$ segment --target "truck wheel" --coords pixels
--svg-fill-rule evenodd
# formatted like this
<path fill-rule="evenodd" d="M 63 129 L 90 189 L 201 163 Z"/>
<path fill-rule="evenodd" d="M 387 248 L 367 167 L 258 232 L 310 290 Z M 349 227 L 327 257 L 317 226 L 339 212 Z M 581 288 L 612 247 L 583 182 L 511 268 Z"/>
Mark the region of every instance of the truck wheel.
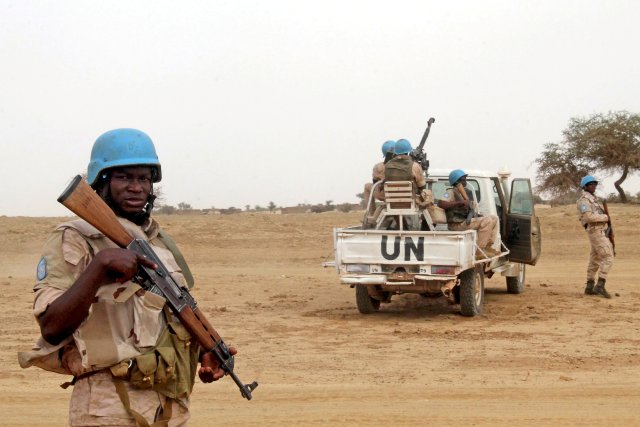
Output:
<path fill-rule="evenodd" d="M 482 268 L 478 267 L 474 267 L 463 272 L 459 275 L 460 281 L 460 310 L 462 315 L 467 316 L 474 316 L 482 312 L 484 299 L 484 276 Z"/>
<path fill-rule="evenodd" d="M 507 289 L 508 293 L 513 294 L 519 294 L 524 291 L 525 281 L 525 264 L 520 264 L 519 272 L 517 276 L 513 277 L 506 277 Z"/>
<path fill-rule="evenodd" d="M 363 285 L 356 285 L 356 302 L 358 310 L 361 314 L 370 314 L 375 312 L 379 310 L 380 305 L 380 301 L 371 297 L 368 292 L 367 287 Z"/>

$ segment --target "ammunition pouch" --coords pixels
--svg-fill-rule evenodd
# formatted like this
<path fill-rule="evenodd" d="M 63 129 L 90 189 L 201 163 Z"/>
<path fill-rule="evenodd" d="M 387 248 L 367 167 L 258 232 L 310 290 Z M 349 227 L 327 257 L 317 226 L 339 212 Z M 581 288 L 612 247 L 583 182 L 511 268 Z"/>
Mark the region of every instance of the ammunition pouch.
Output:
<path fill-rule="evenodd" d="M 124 361 L 110 368 L 113 376 L 127 380 L 136 388 L 145 389 L 152 389 L 165 396 L 175 399 L 189 396 L 193 388 L 199 357 L 199 345 L 191 343 L 191 336 L 179 322 L 170 322 L 162 333 L 154 349 L 141 355 L 135 357 L 129 361 Z"/>

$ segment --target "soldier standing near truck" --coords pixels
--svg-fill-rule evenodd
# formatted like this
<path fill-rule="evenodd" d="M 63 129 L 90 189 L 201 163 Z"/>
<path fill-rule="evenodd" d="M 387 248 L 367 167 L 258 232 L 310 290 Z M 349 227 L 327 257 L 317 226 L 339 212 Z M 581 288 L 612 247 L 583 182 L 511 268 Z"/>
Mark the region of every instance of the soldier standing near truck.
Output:
<path fill-rule="evenodd" d="M 581 195 L 577 202 L 577 206 L 580 222 L 587 232 L 591 248 L 589 261 L 587 268 L 587 278 L 585 290 L 585 294 L 590 295 L 600 295 L 606 298 L 612 298 L 605 288 L 606 279 L 613 262 L 614 253 L 611 241 L 607 236 L 610 220 L 609 216 L 605 212 L 604 207 L 596 197 L 595 192 L 598 182 L 592 175 L 586 175 L 582 179 L 580 184 L 583 190 Z M 598 273 L 597 285 L 595 279 L 596 273 Z"/>
<path fill-rule="evenodd" d="M 446 215 L 448 227 L 451 231 L 477 230 L 477 246 L 485 253 L 479 252 L 476 257 L 482 258 L 496 256 L 499 252 L 493 248 L 494 243 L 497 238 L 499 225 L 497 216 L 493 215 L 488 215 L 477 218 L 474 214 L 474 201 L 466 194 L 466 181 L 467 175 L 462 169 L 455 169 L 449 175 L 449 183 L 452 187 L 445 192 L 438 204 L 438 206 L 446 211 Z"/>

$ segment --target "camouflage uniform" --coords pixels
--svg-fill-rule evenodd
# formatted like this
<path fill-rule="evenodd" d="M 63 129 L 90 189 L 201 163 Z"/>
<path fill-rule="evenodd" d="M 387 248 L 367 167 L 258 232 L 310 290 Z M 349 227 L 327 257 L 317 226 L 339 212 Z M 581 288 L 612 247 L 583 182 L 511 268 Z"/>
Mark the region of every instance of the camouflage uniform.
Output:
<path fill-rule="evenodd" d="M 384 175 L 386 181 L 413 181 L 418 189 L 424 189 L 426 186 L 426 180 L 422 169 L 418 163 L 414 161 L 408 154 L 401 154 L 396 156 L 385 164 Z"/>
<path fill-rule="evenodd" d="M 498 239 L 499 227 L 498 217 L 494 215 L 489 215 L 472 218 L 469 224 L 466 224 L 466 218 L 467 208 L 452 208 L 446 210 L 447 220 L 449 230 L 456 231 L 473 230 L 477 230 L 477 246 L 484 250 L 492 248 Z M 442 197 L 443 200 L 450 201 L 461 200 L 461 197 L 454 188 L 448 188 Z"/>
<path fill-rule="evenodd" d="M 385 166 L 384 162 L 378 162 L 374 167 L 372 171 L 372 181 L 365 184 L 364 188 L 363 199 L 365 203 L 368 203 L 372 188 L 374 183 L 378 182 L 384 179 Z M 384 200 L 384 194 L 382 186 L 378 185 L 375 192 L 374 197 L 376 199 L 382 201 Z"/>
<path fill-rule="evenodd" d="M 587 269 L 587 281 L 594 281 L 597 272 L 600 279 L 606 279 L 609 271 L 613 263 L 613 249 L 611 243 L 605 234 L 607 227 L 608 217 L 605 213 L 600 201 L 592 194 L 584 190 L 577 202 L 577 207 L 581 224 L 587 231 L 591 248 L 589 261 Z"/>
<path fill-rule="evenodd" d="M 69 417 L 70 425 L 75 427 L 82 426 L 137 426 L 135 421 L 124 407 L 115 389 L 113 376 L 110 371 L 106 370 L 81 379 L 75 383 L 70 403 Z M 124 381 L 130 401 L 131 408 L 139 413 L 151 424 L 158 418 L 167 401 L 171 403 L 169 427 L 185 427 L 190 416 L 188 407 L 189 403 L 188 398 L 178 399 L 171 399 L 152 390 L 142 390 L 131 386 L 129 382 Z"/>
<path fill-rule="evenodd" d="M 385 181 L 412 181 L 415 185 L 418 197 L 417 201 L 419 209 L 424 209 L 433 204 L 433 197 L 431 191 L 426 189 L 426 181 L 423 170 L 419 164 L 412 159 L 410 155 L 404 154 L 399 154 L 385 164 Z"/>
<path fill-rule="evenodd" d="M 133 282 L 106 284 L 100 287 L 88 316 L 73 334 L 57 346 L 53 346 L 40 337 L 33 351 L 19 353 L 21 367 L 36 366 L 59 373 L 74 375 L 77 379 L 71 396 L 69 418 L 71 426 L 137 426 L 136 421 L 122 403 L 122 399 L 116 390 L 116 382 L 123 384 L 130 402 L 130 408 L 143 416 L 151 424 L 163 411 L 170 412 L 169 426 L 184 426 L 189 418 L 189 396 L 197 368 L 197 346 L 193 345 L 196 355 L 185 363 L 191 364 L 190 387 L 181 387 L 183 391 L 176 395 L 162 394 L 151 388 L 135 388 L 129 381 L 116 379 L 112 366 L 125 365 L 123 377 L 128 378 L 127 362 L 153 349 L 160 335 L 166 330 L 167 320 L 176 321 L 164 308 L 164 298 L 143 290 Z M 117 246 L 83 220 L 61 224 L 46 242 L 38 269 L 38 281 L 35 287 L 34 316 L 40 316 L 53 301 L 71 287 L 99 250 Z M 186 281 L 173 255 L 160 238 L 158 223 L 151 219 L 142 228 L 124 219 L 118 219 L 134 237 L 148 240 L 177 283 L 186 287 Z M 189 340 L 184 340 L 185 347 L 189 347 Z"/>

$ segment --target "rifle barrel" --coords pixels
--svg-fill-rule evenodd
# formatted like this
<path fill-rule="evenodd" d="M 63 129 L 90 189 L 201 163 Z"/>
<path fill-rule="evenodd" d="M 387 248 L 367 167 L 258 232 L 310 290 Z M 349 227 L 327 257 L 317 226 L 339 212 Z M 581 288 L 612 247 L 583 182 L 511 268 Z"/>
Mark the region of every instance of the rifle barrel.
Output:
<path fill-rule="evenodd" d="M 429 134 L 431 125 L 435 122 L 435 119 L 432 117 L 428 119 L 428 124 L 423 135 L 420 143 L 417 148 L 418 152 L 419 151 L 423 149 Z"/>
<path fill-rule="evenodd" d="M 607 222 L 608 228 L 607 233 L 606 231 L 606 236 L 609 240 L 612 246 L 614 256 L 616 255 L 615 246 L 615 238 L 611 220 L 611 217 L 609 213 L 608 206 L 606 199 L 603 199 L 603 209 L 608 218 Z"/>

